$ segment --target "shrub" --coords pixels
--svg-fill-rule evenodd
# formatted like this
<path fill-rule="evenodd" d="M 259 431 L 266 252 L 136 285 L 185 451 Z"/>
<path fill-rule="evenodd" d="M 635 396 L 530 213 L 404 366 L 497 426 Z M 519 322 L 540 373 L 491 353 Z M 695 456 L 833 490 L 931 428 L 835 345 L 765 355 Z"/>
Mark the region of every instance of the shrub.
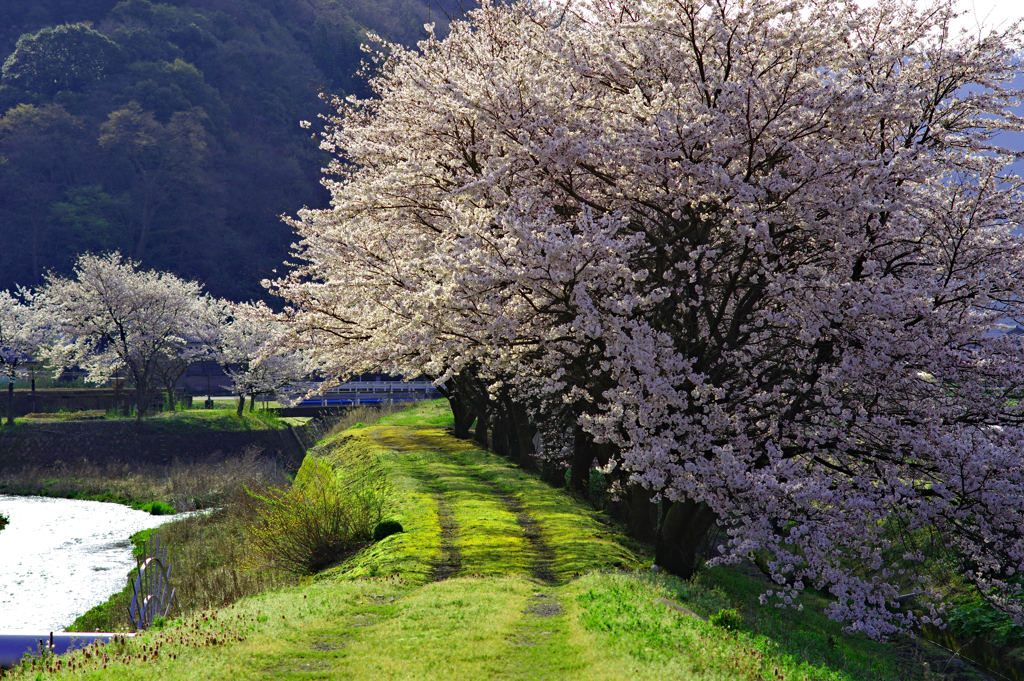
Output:
<path fill-rule="evenodd" d="M 9 523 L 9 518 L 2 513 L 0 513 L 0 530 L 3 530 Z"/>
<path fill-rule="evenodd" d="M 146 511 L 155 516 L 174 515 L 176 511 L 172 505 L 159 501 L 155 501 L 153 502 L 142 505 L 141 510 Z"/>
<path fill-rule="evenodd" d="M 729 630 L 737 630 L 741 628 L 743 620 L 742 616 L 736 609 L 722 609 L 717 613 L 710 616 L 709 620 L 714 625 Z"/>
<path fill-rule="evenodd" d="M 372 537 L 373 529 L 382 519 L 390 503 L 390 487 L 383 470 L 375 464 L 363 463 L 337 469 L 313 457 L 307 457 L 292 487 L 288 489 L 279 488 L 249 493 L 257 501 L 256 520 L 248 528 L 252 554 L 271 566 L 296 574 L 312 574 L 332 565 Z"/>
<path fill-rule="evenodd" d="M 954 608 L 947 618 L 954 631 L 963 637 L 979 637 L 997 646 L 1018 646 L 1024 643 L 1024 627 L 1014 623 L 1010 616 L 997 610 L 990 604 L 980 599 L 971 603 Z"/>
<path fill-rule="evenodd" d="M 373 540 L 376 542 L 394 534 L 401 533 L 405 530 L 398 521 L 389 520 L 378 523 L 374 529 L 373 534 Z"/>

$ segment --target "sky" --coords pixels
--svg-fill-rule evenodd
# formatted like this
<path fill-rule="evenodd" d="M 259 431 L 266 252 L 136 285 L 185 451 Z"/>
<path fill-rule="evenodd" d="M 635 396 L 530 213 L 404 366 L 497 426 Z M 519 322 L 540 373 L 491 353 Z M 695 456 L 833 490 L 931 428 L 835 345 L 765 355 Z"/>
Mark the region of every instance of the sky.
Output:
<path fill-rule="evenodd" d="M 958 6 L 961 11 L 966 11 L 969 16 L 962 17 L 957 21 L 956 28 L 963 27 L 973 30 L 977 28 L 980 22 L 983 27 L 1000 28 L 1005 27 L 1014 20 L 1024 16 L 1024 4 L 1019 0 L 960 0 Z"/>
<path fill-rule="evenodd" d="M 1020 0 L 960 0 L 957 7 L 968 14 L 955 21 L 954 29 L 965 28 L 973 32 L 980 27 L 984 29 L 999 29 L 1008 27 L 1014 20 L 1024 18 L 1024 2 Z M 1016 150 L 1024 150 L 1024 133 L 1004 134 L 999 141 Z M 1022 60 L 1022 70 L 1016 82 L 1017 87 L 1024 87 L 1024 60 Z M 1018 174 L 1024 174 L 1024 161 L 1013 164 L 1013 170 Z M 1017 115 L 1024 115 L 1024 105 L 1015 108 Z M 923 4 L 922 0 L 918 0 L 918 7 Z"/>

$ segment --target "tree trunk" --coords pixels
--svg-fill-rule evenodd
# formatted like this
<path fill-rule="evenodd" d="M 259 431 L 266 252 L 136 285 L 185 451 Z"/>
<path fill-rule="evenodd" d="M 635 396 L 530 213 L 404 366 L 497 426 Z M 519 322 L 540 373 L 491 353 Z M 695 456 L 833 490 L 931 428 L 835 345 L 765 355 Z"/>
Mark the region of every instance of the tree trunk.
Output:
<path fill-rule="evenodd" d="M 136 387 L 135 395 L 136 399 L 136 421 L 141 422 L 148 406 L 149 393 L 146 386 Z"/>
<path fill-rule="evenodd" d="M 585 498 L 589 498 L 590 471 L 596 457 L 594 444 L 590 435 L 577 427 L 575 431 L 573 453 L 570 469 L 570 477 L 569 486 L 572 491 L 581 495 Z"/>
<path fill-rule="evenodd" d="M 492 433 L 491 443 L 493 452 L 501 456 L 508 457 L 510 453 L 509 440 L 509 421 L 508 414 L 500 403 L 493 408 Z"/>
<path fill-rule="evenodd" d="M 238 397 L 237 411 L 237 415 L 240 419 L 242 417 L 245 403 L 245 395 L 240 393 Z"/>
<path fill-rule="evenodd" d="M 548 484 L 555 488 L 561 488 L 565 487 L 565 466 L 558 462 L 552 460 L 548 460 L 543 462 L 541 469 L 541 479 Z"/>
<path fill-rule="evenodd" d="M 692 577 L 698 567 L 699 557 L 697 553 L 702 542 L 716 522 L 717 517 L 706 504 L 687 500 L 672 502 L 662 502 L 667 506 L 658 533 L 656 545 L 656 564 L 670 572 L 685 579 Z"/>
<path fill-rule="evenodd" d="M 488 411 L 481 409 L 477 410 L 477 422 L 474 435 L 475 441 L 482 447 L 486 449 L 489 445 L 488 438 L 488 431 L 490 420 L 490 415 Z"/>
<path fill-rule="evenodd" d="M 249 412 L 252 413 L 255 411 L 255 397 L 256 397 L 255 393 L 251 393 L 250 396 Z"/>
<path fill-rule="evenodd" d="M 470 429 L 477 413 L 469 405 L 467 398 L 454 378 L 447 386 L 438 386 L 438 390 L 448 401 L 453 414 L 454 422 L 454 436 L 460 439 L 469 439 Z"/>
<path fill-rule="evenodd" d="M 175 398 L 173 389 L 173 385 L 167 387 L 168 403 L 168 407 L 169 411 L 174 412 L 176 411 Z"/>
<path fill-rule="evenodd" d="M 7 425 L 12 426 L 14 425 L 13 406 L 14 380 L 13 376 L 12 376 L 8 385 L 7 414 L 6 415 Z"/>
<path fill-rule="evenodd" d="M 526 470 L 537 470 L 538 464 L 536 457 L 537 452 L 533 443 L 538 430 L 530 420 L 528 412 L 520 405 L 514 404 L 515 414 L 516 439 L 519 449 L 519 465 Z"/>
<path fill-rule="evenodd" d="M 465 399 L 454 394 L 449 400 L 454 416 L 454 436 L 460 439 L 468 439 L 470 436 L 470 430 L 476 415 L 475 410 L 470 407 Z"/>
<path fill-rule="evenodd" d="M 623 519 L 627 526 L 627 533 L 632 537 L 649 544 L 656 544 L 659 524 L 659 505 L 651 500 L 652 493 L 641 485 L 634 483 L 628 485 L 625 503 L 618 506 L 624 513 L 619 515 L 625 515 Z"/>

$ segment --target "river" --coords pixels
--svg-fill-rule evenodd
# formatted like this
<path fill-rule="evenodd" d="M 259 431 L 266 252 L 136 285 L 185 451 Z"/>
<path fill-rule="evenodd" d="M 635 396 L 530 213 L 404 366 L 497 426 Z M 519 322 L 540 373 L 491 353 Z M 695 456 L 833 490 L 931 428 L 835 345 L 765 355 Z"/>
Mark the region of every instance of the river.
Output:
<path fill-rule="evenodd" d="M 129 537 L 138 531 L 155 527 L 172 520 L 176 516 L 155 516 L 117 504 L 91 501 L 0 495 L 0 512 L 10 518 L 10 524 L 0 532 L 0 633 L 61 631 L 87 610 L 103 602 L 126 586 L 128 573 L 135 565 Z"/>

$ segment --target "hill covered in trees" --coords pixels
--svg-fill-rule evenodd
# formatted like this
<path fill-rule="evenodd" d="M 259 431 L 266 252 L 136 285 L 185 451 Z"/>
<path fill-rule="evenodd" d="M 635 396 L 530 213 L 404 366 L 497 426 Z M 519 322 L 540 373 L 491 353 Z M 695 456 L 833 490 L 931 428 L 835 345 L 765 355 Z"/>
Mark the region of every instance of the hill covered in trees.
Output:
<path fill-rule="evenodd" d="M 424 34 L 423 24 L 433 20 L 443 32 L 449 8 L 424 0 L 176 0 L 164 4 L 141 0 L 7 0 L 0 5 L 0 60 L 4 63 L 0 97 L 0 289 L 39 284 L 47 271 L 67 272 L 80 252 L 118 250 L 150 267 L 201 280 L 216 295 L 242 300 L 264 295 L 258 280 L 283 262 L 294 236 L 278 216 L 306 206 L 325 207 L 328 197 L 317 179 L 326 160 L 299 120 L 315 120 L 322 107 L 317 91 L 345 94 L 359 92 L 360 45 L 369 30 L 410 45 Z"/>

